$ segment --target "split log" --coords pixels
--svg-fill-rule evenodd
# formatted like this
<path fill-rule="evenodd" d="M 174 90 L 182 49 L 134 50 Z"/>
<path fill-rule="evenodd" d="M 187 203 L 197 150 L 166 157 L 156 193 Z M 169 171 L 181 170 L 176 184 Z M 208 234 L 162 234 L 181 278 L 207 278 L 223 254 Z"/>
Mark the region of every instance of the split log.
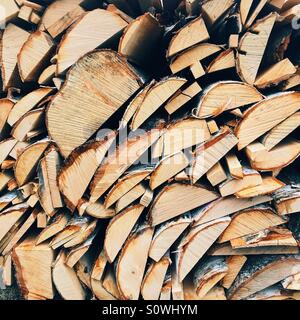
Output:
<path fill-rule="evenodd" d="M 62 154 L 66 157 L 77 147 L 81 145 L 89 139 L 95 132 L 109 117 L 139 89 L 140 83 L 139 77 L 135 74 L 126 62 L 118 55 L 112 51 L 103 50 L 90 53 L 78 61 L 72 68 L 69 73 L 64 86 L 60 92 L 55 97 L 48 108 L 46 117 L 47 122 L 48 132 L 58 145 Z M 115 76 L 107 78 L 107 74 Z M 89 122 L 92 117 L 93 123 Z"/>

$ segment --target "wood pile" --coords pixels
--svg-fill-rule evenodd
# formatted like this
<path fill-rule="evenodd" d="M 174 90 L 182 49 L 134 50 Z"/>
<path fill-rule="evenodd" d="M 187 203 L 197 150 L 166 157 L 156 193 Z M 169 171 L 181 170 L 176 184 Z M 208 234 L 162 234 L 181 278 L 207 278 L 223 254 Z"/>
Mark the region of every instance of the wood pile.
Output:
<path fill-rule="evenodd" d="M 33 300 L 57 299 L 144 300 L 273 300 L 300 299 L 300 161 L 300 90 L 300 30 L 299 26 L 300 1 L 289 0 L 50 0 L 0 0 L 2 30 L 1 34 L 0 165 L 0 283 L 8 287 L 14 285 L 14 274 L 24 299 Z"/>

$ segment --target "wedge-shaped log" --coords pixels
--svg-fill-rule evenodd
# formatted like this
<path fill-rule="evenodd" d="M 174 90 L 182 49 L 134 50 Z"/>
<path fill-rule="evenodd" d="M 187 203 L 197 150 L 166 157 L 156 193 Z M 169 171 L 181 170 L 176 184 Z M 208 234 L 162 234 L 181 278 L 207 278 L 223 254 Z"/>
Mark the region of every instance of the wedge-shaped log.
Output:
<path fill-rule="evenodd" d="M 205 118 L 214 116 L 218 116 L 220 114 L 225 111 L 234 109 L 261 101 L 263 98 L 262 94 L 258 92 L 255 88 L 247 84 L 241 82 L 229 81 L 224 81 L 215 84 L 209 87 L 203 94 L 199 103 L 197 111 L 197 115 L 201 118 Z"/>
<path fill-rule="evenodd" d="M 247 83 L 252 84 L 255 82 L 260 65 L 265 52 L 266 47 L 275 22 L 277 17 L 277 13 L 271 13 L 270 15 L 256 22 L 248 32 L 241 38 L 240 43 L 238 50 L 239 50 L 237 57 L 237 70 L 242 80 Z"/>
<path fill-rule="evenodd" d="M 166 254 L 160 261 L 156 262 L 152 262 L 149 266 L 144 277 L 143 282 L 141 288 L 141 296 L 142 294 L 144 300 L 158 300 L 160 295 L 166 274 L 171 262 L 170 258 Z"/>
<path fill-rule="evenodd" d="M 154 234 L 153 238 L 149 252 L 149 257 L 153 259 L 154 261 L 159 262 L 160 260 L 167 252 L 175 242 L 191 223 L 193 221 L 188 217 L 183 217 L 185 218 L 180 218 L 174 221 L 174 220 L 165 223 L 158 227 Z"/>
<path fill-rule="evenodd" d="M 91 191 L 91 196 L 90 201 L 94 202 L 109 189 L 126 170 L 145 153 L 152 144 L 155 143 L 160 136 L 164 132 L 159 129 L 155 129 L 139 136 L 130 138 L 122 144 L 118 146 L 116 150 L 109 155 L 97 171 L 92 182 L 90 187 Z"/>
<path fill-rule="evenodd" d="M 78 17 L 82 15 L 86 11 L 79 5 L 84 1 L 80 0 L 71 1 L 69 0 L 62 0 L 58 1 L 55 1 L 48 6 L 44 13 L 40 22 L 39 29 L 43 28 L 47 30 L 48 33 L 54 38 L 58 37 L 61 34 L 70 26 L 74 23 Z"/>
<path fill-rule="evenodd" d="M 178 183 L 174 183 L 167 186 L 163 188 L 161 192 L 157 195 L 150 209 L 149 216 L 152 226 L 155 226 L 178 216 L 189 211 L 214 200 L 218 198 L 218 194 L 204 187 L 196 185 L 191 185 Z"/>
<path fill-rule="evenodd" d="M 119 45 L 118 52 L 132 62 L 139 65 L 145 65 L 152 57 L 157 50 L 163 34 L 163 29 L 160 25 L 158 21 L 153 15 L 149 13 L 145 13 L 145 14 L 132 21 L 125 30 L 123 35 L 120 40 Z"/>
<path fill-rule="evenodd" d="M 102 45 L 106 42 L 117 36 L 119 36 L 123 29 L 127 26 L 127 22 L 118 15 L 103 9 L 96 9 L 94 10 L 82 15 L 72 27 L 68 31 L 59 46 L 57 60 L 57 73 L 60 74 L 64 72 L 77 61 L 80 57 Z M 85 34 L 89 34 L 88 38 Z"/>
<path fill-rule="evenodd" d="M 74 270 L 65 264 L 66 258 L 66 253 L 63 251 L 61 251 L 58 256 L 54 264 L 52 274 L 54 284 L 59 293 L 63 299 L 68 300 L 85 300 L 85 292 Z"/>
<path fill-rule="evenodd" d="M 134 205 L 134 206 L 127 208 L 112 219 L 107 227 L 104 242 L 104 247 L 105 253 L 109 262 L 112 263 L 115 259 L 122 248 L 128 237 L 133 229 L 135 225 L 142 213 L 145 208 L 141 205 Z"/>
<path fill-rule="evenodd" d="M 174 57 L 171 61 L 170 66 L 170 68 L 173 74 L 175 74 L 179 72 L 212 55 L 222 50 L 221 46 L 219 46 L 214 44 L 206 43 L 202 43 L 204 44 L 199 44 L 193 47 L 188 49 Z"/>
<path fill-rule="evenodd" d="M 0 20 L 0 24 L 3 25 L 8 22 L 12 20 L 17 17 L 18 14 L 20 9 L 14 0 L 1 0 L 0 4 L 2 9 L 1 10 L 2 12 Z"/>
<path fill-rule="evenodd" d="M 211 73 L 221 71 L 223 71 L 227 69 L 234 68 L 235 66 L 235 54 L 233 49 L 229 49 L 219 54 L 219 56 L 215 58 L 207 68 L 207 73 Z"/>
<path fill-rule="evenodd" d="M 293 131 L 298 127 L 300 126 L 300 112 L 296 112 L 288 118 L 276 126 L 271 130 L 263 137 L 262 142 L 265 148 L 269 151 L 277 145 Z"/>
<path fill-rule="evenodd" d="M 196 289 L 196 293 L 199 299 L 204 298 L 207 293 L 220 281 L 225 277 L 228 272 L 228 267 L 224 257 L 208 257 L 199 263 L 196 268 L 194 275 L 194 284 Z"/>
<path fill-rule="evenodd" d="M 176 33 L 172 38 L 167 53 L 167 58 L 171 57 L 180 52 L 201 42 L 208 40 L 210 36 L 208 32 L 204 21 L 202 17 L 198 17 L 190 22 L 179 30 Z"/>
<path fill-rule="evenodd" d="M 180 78 L 171 77 L 163 80 L 157 83 L 150 88 L 145 96 L 143 101 L 137 109 L 133 117 L 131 125 L 131 130 L 136 130 L 156 111 L 173 95 L 188 81 L 186 79 Z"/>
<path fill-rule="evenodd" d="M 195 210 L 192 215 L 194 222 L 194 226 L 198 226 L 198 225 L 212 221 L 216 219 L 224 217 L 245 209 L 261 204 L 272 201 L 272 197 L 268 196 L 263 196 L 252 198 L 243 199 L 239 199 L 234 196 L 230 196 L 226 197 L 223 197 L 214 201 L 207 205 L 202 208 Z"/>
<path fill-rule="evenodd" d="M 252 187 L 246 188 L 242 190 L 235 193 L 235 196 L 239 198 L 249 198 L 271 194 L 285 186 L 285 184 L 281 181 L 273 177 L 269 177 L 267 176 L 262 179 L 262 184 Z"/>
<path fill-rule="evenodd" d="M 39 77 L 45 67 L 50 61 L 51 56 L 55 47 L 55 44 L 51 37 L 46 33 L 41 31 L 37 31 L 32 33 L 22 47 L 18 55 L 18 66 L 21 78 L 25 82 L 37 81 Z"/>
<path fill-rule="evenodd" d="M 179 280 L 183 281 L 193 268 L 222 233 L 226 229 L 230 223 L 231 219 L 229 218 L 222 218 L 213 221 L 193 228 L 182 240 L 178 247 L 178 270 Z"/>
<path fill-rule="evenodd" d="M 274 284 L 292 275 L 299 273 L 300 265 L 299 257 L 291 255 L 289 256 L 272 255 L 270 256 L 260 256 L 260 259 L 255 259 L 255 257 L 250 257 L 239 275 L 229 291 L 229 298 L 232 300 L 239 300 L 244 299 L 255 293 L 273 285 Z"/>
<path fill-rule="evenodd" d="M 226 0 L 221 2 L 217 0 L 209 0 L 205 2 L 204 2 L 202 6 L 201 5 L 201 10 L 207 24 L 211 26 L 218 21 L 218 19 L 222 17 L 234 4 L 234 0 Z"/>
<path fill-rule="evenodd" d="M 191 174 L 192 178 L 192 182 L 195 183 L 205 174 L 235 146 L 238 142 L 238 140 L 228 127 L 225 127 L 222 129 L 208 141 L 198 147 L 195 151 L 194 155 L 195 159 L 192 164 Z"/>
<path fill-rule="evenodd" d="M 8 124 L 12 126 L 24 115 L 29 111 L 33 109 L 43 100 L 54 91 L 53 90 L 52 88 L 43 87 L 45 88 L 40 88 L 29 93 L 19 100 L 13 107 L 11 111 L 7 120 Z"/>
<path fill-rule="evenodd" d="M 54 258 L 54 251 L 49 247 L 47 243 L 36 246 L 33 238 L 26 238 L 23 242 L 14 249 L 12 256 L 16 271 L 17 278 L 24 296 L 28 298 L 32 295 L 40 299 L 53 299 L 54 295 L 54 290 L 52 282 L 52 276 L 51 269 Z"/>
<path fill-rule="evenodd" d="M 30 33 L 20 28 L 13 24 L 9 24 L 5 29 L 3 33 L 2 40 L 2 50 L 1 54 L 2 68 L 2 72 L 3 90 L 6 91 L 10 87 L 19 85 L 18 80 L 20 78 L 17 63 L 17 57 L 22 47 L 27 40 L 30 35 Z"/>
<path fill-rule="evenodd" d="M 258 232 L 268 228 L 274 227 L 286 223 L 286 220 L 279 216 L 271 209 L 267 207 L 261 206 L 263 207 L 257 207 L 246 209 L 234 215 L 230 224 L 222 235 L 219 239 L 219 243 L 223 243 L 230 240 Z"/>
<path fill-rule="evenodd" d="M 246 262 L 247 261 L 247 257 L 245 256 L 239 255 L 241 256 L 231 256 L 226 259 L 226 263 L 228 267 L 228 271 L 224 278 L 221 281 L 222 286 L 227 289 L 229 289 L 233 283 L 240 271 Z"/>
<path fill-rule="evenodd" d="M 258 138 L 292 115 L 300 109 L 299 94 L 298 92 L 290 92 L 288 93 L 284 93 L 272 96 L 256 104 L 245 112 L 243 117 L 235 129 L 235 133 L 239 141 L 238 145 L 239 151 Z M 256 130 L 252 130 L 254 126 Z"/>
<path fill-rule="evenodd" d="M 167 157 L 161 160 L 161 162 L 159 163 L 154 171 L 151 175 L 150 180 L 150 188 L 153 190 L 176 175 L 178 173 L 185 169 L 189 164 L 189 160 L 183 152 L 180 152 L 173 155 Z"/>
<path fill-rule="evenodd" d="M 89 139 L 103 123 L 109 119 L 121 106 L 124 103 L 139 89 L 141 83 L 139 78 L 132 70 L 125 60 L 116 53 L 109 50 L 100 50 L 88 54 L 79 60 L 70 71 L 64 86 L 52 101 L 48 109 L 46 117 L 48 131 L 59 147 L 62 154 L 66 157 L 77 147 L 81 145 Z"/>
<path fill-rule="evenodd" d="M 68 208 L 72 211 L 74 211 L 92 179 L 94 175 L 104 158 L 115 138 L 115 134 L 113 133 L 103 139 L 98 141 L 93 141 L 74 150 L 68 158 L 59 174 L 58 179 L 59 188 L 63 195 Z"/>
<path fill-rule="evenodd" d="M 264 154 L 257 154 L 254 158 L 251 154 L 247 152 L 247 147 L 246 152 L 252 168 L 261 171 L 275 171 L 282 168 L 286 167 L 297 159 L 300 155 L 300 140 L 288 139 L 275 147 L 271 150 L 263 153 Z"/>
<path fill-rule="evenodd" d="M 152 172 L 154 168 L 142 166 L 139 168 L 137 168 L 133 170 L 128 171 L 124 176 L 117 181 L 107 195 L 104 204 L 106 208 L 110 208 L 111 206 L 123 196 L 127 193 L 138 184 L 148 177 Z"/>
<path fill-rule="evenodd" d="M 31 145 L 24 149 L 17 159 L 15 165 L 14 170 L 15 178 L 19 186 L 21 186 L 28 182 L 34 175 L 38 164 L 38 162 L 49 145 L 51 141 L 47 140 L 42 140 Z"/>
<path fill-rule="evenodd" d="M 141 229 L 132 234 L 132 235 L 126 242 L 122 250 L 117 264 L 116 275 L 117 283 L 119 291 L 123 299 L 130 300 L 137 300 L 139 297 L 142 283 L 150 246 L 153 234 L 153 229 L 147 226 L 143 226 Z"/>

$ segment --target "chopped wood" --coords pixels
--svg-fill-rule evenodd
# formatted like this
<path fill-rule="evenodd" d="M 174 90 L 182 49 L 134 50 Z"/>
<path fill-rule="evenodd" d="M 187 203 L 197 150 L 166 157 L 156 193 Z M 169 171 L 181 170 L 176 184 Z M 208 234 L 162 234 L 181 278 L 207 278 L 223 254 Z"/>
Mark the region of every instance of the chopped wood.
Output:
<path fill-rule="evenodd" d="M 238 238 L 258 232 L 268 228 L 273 227 L 284 224 L 287 221 L 276 215 L 274 211 L 268 208 L 264 207 L 255 207 L 250 209 L 246 209 L 234 215 L 230 224 L 222 235 L 219 239 L 219 243 L 223 243 L 230 240 Z"/>
<path fill-rule="evenodd" d="M 149 250 L 154 230 L 151 228 L 146 226 L 141 229 L 132 234 L 132 235 L 126 242 L 121 252 L 117 265 L 116 276 L 118 288 L 123 299 L 136 300 L 139 298 L 141 287 L 142 282 L 147 260 Z"/>
<path fill-rule="evenodd" d="M 219 54 L 221 55 L 219 55 L 217 58 L 215 58 L 212 62 L 207 68 L 207 73 L 211 73 L 221 71 L 235 67 L 235 54 L 233 50 L 231 49 L 229 49 Z"/>
<path fill-rule="evenodd" d="M 112 263 L 115 259 L 119 252 L 122 248 L 127 239 L 139 218 L 145 208 L 141 205 L 136 205 L 126 209 L 122 212 L 115 216 L 110 222 L 106 230 L 104 242 L 104 247 L 105 253 L 109 262 Z"/>
<path fill-rule="evenodd" d="M 230 175 L 234 178 L 238 179 L 242 179 L 244 176 L 243 168 L 239 160 L 235 154 L 231 153 L 227 155 L 225 159 L 229 170 Z"/>
<path fill-rule="evenodd" d="M 275 85 L 289 78 L 297 72 L 297 71 L 296 67 L 291 63 L 291 61 L 287 58 L 283 60 L 274 65 L 257 77 L 256 81 L 255 81 L 254 85 L 260 88 L 265 88 L 269 86 Z"/>
<path fill-rule="evenodd" d="M 54 253 L 47 243 L 36 246 L 32 238 L 26 238 L 23 242 L 14 249 L 12 255 L 13 260 L 16 271 L 18 281 L 24 296 L 35 295 L 44 299 L 53 299 L 54 295 L 54 290 L 52 282 L 52 271 L 51 269 L 54 258 Z M 32 275 L 34 269 L 34 278 Z"/>
<path fill-rule="evenodd" d="M 228 81 L 224 82 L 221 82 L 213 85 L 206 90 L 200 100 L 197 111 L 197 115 L 201 118 L 206 118 L 216 116 L 227 110 L 231 110 L 257 102 L 262 100 L 263 96 L 253 87 L 241 82 L 237 82 Z"/>
<path fill-rule="evenodd" d="M 248 257 L 240 255 L 242 256 L 232 256 L 227 258 L 226 260 L 226 264 L 228 268 L 228 271 L 222 280 L 221 283 L 224 288 L 229 289 L 238 275 L 240 271 L 244 265 L 247 260 L 247 258 Z"/>
<path fill-rule="evenodd" d="M 144 277 L 143 282 L 141 288 L 141 296 L 142 294 L 144 300 L 158 300 L 159 296 L 160 296 L 164 281 L 167 271 L 171 262 L 170 258 L 166 255 L 161 260 L 157 262 L 152 262 L 152 263 L 148 268 Z"/>
<path fill-rule="evenodd" d="M 227 128 L 225 127 L 219 131 L 219 132 L 206 142 L 195 150 L 195 159 L 192 165 L 192 180 L 194 184 L 205 174 L 235 146 L 238 142 L 238 140 L 234 134 Z"/>
<path fill-rule="evenodd" d="M 227 175 L 222 166 L 220 163 L 221 162 L 218 162 L 208 171 L 206 175 L 208 179 L 212 186 L 215 186 L 223 182 L 227 179 Z"/>
<path fill-rule="evenodd" d="M 202 17 L 198 17 L 186 25 L 176 32 L 171 41 L 168 48 L 167 53 L 167 58 L 169 58 L 180 52 L 197 44 L 205 41 L 209 39 L 210 37 L 208 32 L 204 21 Z"/>
<path fill-rule="evenodd" d="M 140 81 L 138 77 L 124 60 L 119 55 L 112 51 L 100 50 L 88 54 L 77 62 L 70 71 L 64 86 L 51 102 L 47 112 L 47 122 L 48 132 L 58 145 L 62 154 L 66 157 L 77 147 L 81 145 L 88 140 L 103 123 L 125 102 L 139 89 Z M 93 124 L 88 120 L 93 117 Z M 107 74 L 115 76 L 107 78 Z M 78 81 L 78 77 L 85 80 Z M 91 68 L 91 62 L 95 65 Z M 65 124 L 61 126 L 62 121 Z"/>
<path fill-rule="evenodd" d="M 220 17 L 225 13 L 226 13 L 228 9 L 234 5 L 234 0 L 228 0 L 224 1 L 221 3 L 217 0 L 207 0 L 209 1 L 205 1 L 201 7 L 201 10 L 205 18 L 205 20 L 210 26 L 217 22 Z"/>
<path fill-rule="evenodd" d="M 94 10 L 82 15 L 71 27 L 66 34 L 59 46 L 57 60 L 57 73 L 62 74 L 81 57 L 90 51 L 91 51 L 102 45 L 106 42 L 117 36 L 129 24 L 118 15 L 109 11 L 100 9 L 96 9 Z M 89 32 L 90 36 L 86 38 L 85 33 Z"/>
<path fill-rule="evenodd" d="M 257 76 L 258 70 L 265 52 L 266 46 L 268 41 L 275 22 L 278 14 L 272 13 L 270 15 L 264 18 L 251 27 L 250 31 L 246 32 L 244 36 L 241 38 L 238 50 L 237 61 L 237 69 L 242 80 L 250 84 L 254 84 Z M 249 18 L 247 25 L 251 22 L 252 18 Z M 265 2 L 267 0 L 262 0 Z"/>
<path fill-rule="evenodd" d="M 198 207 L 218 198 L 218 195 L 214 192 L 202 186 L 174 183 L 163 188 L 161 192 L 156 196 L 150 209 L 149 216 L 152 227 L 160 224 Z M 167 205 L 172 202 L 172 206 Z"/>
<path fill-rule="evenodd" d="M 128 59 L 131 62 L 141 65 L 143 65 L 149 61 L 157 49 L 163 33 L 163 30 L 159 23 L 155 17 L 149 13 L 147 13 L 142 16 L 138 18 L 131 22 L 125 30 L 119 44 L 118 52 Z"/>
<path fill-rule="evenodd" d="M 186 80 L 181 78 L 176 78 L 172 77 L 161 81 L 152 86 L 148 91 L 146 95 L 143 100 L 143 101 L 137 109 L 133 117 L 131 125 L 131 130 L 137 130 L 154 112 L 158 110 L 161 105 L 162 105 L 174 94 L 186 83 Z"/>

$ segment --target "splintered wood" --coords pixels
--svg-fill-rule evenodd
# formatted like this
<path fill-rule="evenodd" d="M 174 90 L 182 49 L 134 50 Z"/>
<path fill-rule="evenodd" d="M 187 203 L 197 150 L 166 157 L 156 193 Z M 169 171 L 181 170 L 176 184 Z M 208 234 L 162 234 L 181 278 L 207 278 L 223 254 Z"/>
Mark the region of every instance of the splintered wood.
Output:
<path fill-rule="evenodd" d="M 300 77 L 299 28 L 293 28 L 294 19 L 300 15 L 300 2 L 276 0 L 166 0 L 162 1 L 138 0 L 99 1 L 91 0 L 0 0 L 1 51 L 0 144 L 0 278 L 0 285 L 13 286 L 27 300 L 61 299 L 70 300 L 275 300 L 300 300 L 300 127 Z"/>

